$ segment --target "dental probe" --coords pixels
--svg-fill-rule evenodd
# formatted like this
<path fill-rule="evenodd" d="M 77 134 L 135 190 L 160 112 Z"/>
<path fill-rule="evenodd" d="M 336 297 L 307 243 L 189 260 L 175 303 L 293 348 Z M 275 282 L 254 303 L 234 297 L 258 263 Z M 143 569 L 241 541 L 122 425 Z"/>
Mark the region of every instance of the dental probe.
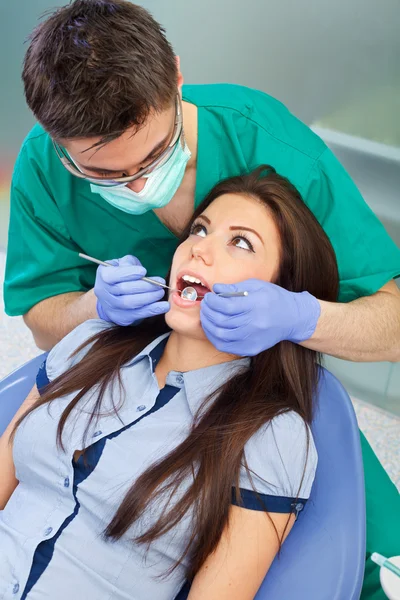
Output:
<path fill-rule="evenodd" d="M 82 253 L 79 253 L 79 256 L 82 258 L 92 262 L 96 264 L 108 267 L 112 266 L 114 266 L 109 263 L 100 260 Z M 141 279 L 147 282 L 155 285 L 160 287 L 172 290 L 173 289 L 169 286 L 168 286 L 150 278 L 144 276 Z"/>
<path fill-rule="evenodd" d="M 109 263 L 100 260 L 82 253 L 79 253 L 79 256 L 84 259 L 94 263 L 100 265 L 108 267 L 113 266 Z M 165 288 L 182 294 L 183 291 L 175 290 L 169 286 L 168 286 L 150 278 L 146 277 L 142 277 L 141 279 L 147 282 L 163 288 Z M 215 295 L 223 297 L 239 297 L 248 296 L 248 291 L 243 291 L 241 292 L 235 292 L 219 293 Z"/>

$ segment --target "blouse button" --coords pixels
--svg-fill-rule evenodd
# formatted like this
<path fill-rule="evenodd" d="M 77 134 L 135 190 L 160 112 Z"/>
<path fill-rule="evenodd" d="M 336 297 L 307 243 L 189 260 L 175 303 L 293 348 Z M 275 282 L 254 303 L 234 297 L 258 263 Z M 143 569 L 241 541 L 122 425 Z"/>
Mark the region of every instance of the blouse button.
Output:
<path fill-rule="evenodd" d="M 299 502 L 294 505 L 295 519 L 296 517 L 296 521 L 298 517 L 300 512 L 303 510 L 304 506 L 304 504 Z"/>
<path fill-rule="evenodd" d="M 17 582 L 13 587 L 13 591 L 12 589 L 13 594 L 17 594 L 19 590 L 19 585 Z"/>
<path fill-rule="evenodd" d="M 98 431 L 96 431 L 93 435 L 93 437 L 97 437 L 102 434 L 102 431 L 100 430 Z"/>
<path fill-rule="evenodd" d="M 47 536 L 50 535 L 52 533 L 53 529 L 54 528 L 50 527 L 46 529 L 44 533 L 46 537 Z"/>
<path fill-rule="evenodd" d="M 181 375 L 177 375 L 176 378 L 176 382 L 179 384 L 183 384 L 184 382 L 183 376 Z"/>
<path fill-rule="evenodd" d="M 142 411 L 146 409 L 146 406 L 144 405 L 140 405 L 137 407 L 137 411 Z"/>
<path fill-rule="evenodd" d="M 66 477 L 64 480 L 64 487 L 67 488 L 69 487 L 70 483 L 69 477 Z"/>

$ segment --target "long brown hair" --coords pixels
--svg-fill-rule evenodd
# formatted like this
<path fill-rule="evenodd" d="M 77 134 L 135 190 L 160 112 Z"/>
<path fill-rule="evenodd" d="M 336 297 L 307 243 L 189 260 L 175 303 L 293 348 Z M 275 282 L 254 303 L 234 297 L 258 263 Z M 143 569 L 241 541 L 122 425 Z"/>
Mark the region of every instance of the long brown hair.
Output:
<path fill-rule="evenodd" d="M 288 341 L 282 341 L 272 348 L 253 357 L 249 368 L 237 374 L 206 400 L 193 424 L 189 435 L 178 447 L 154 464 L 134 482 L 105 531 L 105 535 L 115 539 L 120 538 L 141 515 L 151 502 L 177 492 L 182 482 L 189 478 L 191 484 L 175 504 L 168 503 L 160 518 L 135 542 L 148 544 L 174 527 L 190 509 L 193 515 L 192 535 L 177 565 L 187 556 L 189 563 L 186 576 L 191 579 L 217 545 L 229 517 L 233 486 L 239 499 L 239 471 L 245 462 L 244 447 L 253 434 L 279 414 L 294 410 L 309 424 L 312 419 L 313 396 L 318 378 L 318 355 L 313 351 Z M 250 174 L 231 178 L 216 185 L 192 217 L 191 222 L 218 197 L 224 194 L 238 194 L 254 197 L 272 213 L 282 239 L 279 275 L 275 283 L 293 292 L 308 291 L 320 300 L 335 301 L 338 293 L 338 272 L 334 251 L 325 233 L 290 182 L 277 174 L 271 167 L 262 166 Z M 88 424 L 100 414 L 104 392 L 114 378 L 118 379 L 121 367 L 141 351 L 150 341 L 168 329 L 163 316 L 148 320 L 136 327 L 112 327 L 94 336 L 85 344 L 94 343 L 81 361 L 48 385 L 44 394 L 28 412 L 48 402 L 73 392 L 78 393 L 64 410 L 58 426 L 57 442 L 62 446 L 62 432 L 68 417 L 84 396 L 95 386 L 99 386 L 96 404 Z M 190 224 L 181 238 L 186 240 Z"/>

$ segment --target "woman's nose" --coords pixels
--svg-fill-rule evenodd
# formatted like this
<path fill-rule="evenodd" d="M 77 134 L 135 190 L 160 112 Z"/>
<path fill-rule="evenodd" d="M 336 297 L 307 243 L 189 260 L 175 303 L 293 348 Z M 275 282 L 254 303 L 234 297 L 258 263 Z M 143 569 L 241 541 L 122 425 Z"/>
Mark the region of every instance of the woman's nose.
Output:
<path fill-rule="evenodd" d="M 133 191 L 137 193 L 138 193 L 143 190 L 144 187 L 146 182 L 146 178 L 143 177 L 127 184 L 127 187 Z"/>
<path fill-rule="evenodd" d="M 212 244 L 210 240 L 206 238 L 200 238 L 193 244 L 191 249 L 193 258 L 202 260 L 205 264 L 211 264 L 213 260 L 213 251 Z"/>

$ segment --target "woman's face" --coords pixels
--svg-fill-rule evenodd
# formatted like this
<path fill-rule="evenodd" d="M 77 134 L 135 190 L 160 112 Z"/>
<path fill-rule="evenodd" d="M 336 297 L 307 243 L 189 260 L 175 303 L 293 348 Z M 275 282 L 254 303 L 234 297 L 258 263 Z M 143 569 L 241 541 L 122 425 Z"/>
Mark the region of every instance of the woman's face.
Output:
<path fill-rule="evenodd" d="M 253 278 L 271 282 L 277 277 L 280 255 L 280 239 L 277 227 L 268 209 L 260 202 L 246 195 L 227 194 L 219 197 L 199 216 L 192 226 L 190 235 L 176 250 L 172 263 L 170 285 L 174 289 L 181 290 L 188 286 L 194 287 L 200 297 L 196 302 L 183 299 L 178 292 L 171 292 L 169 298 L 171 309 L 166 315 L 166 322 L 174 331 L 200 339 L 206 339 L 200 321 L 200 310 L 201 296 L 209 292 L 216 283 L 235 283 Z M 189 281 L 188 278 L 200 280 L 201 284 Z"/>

